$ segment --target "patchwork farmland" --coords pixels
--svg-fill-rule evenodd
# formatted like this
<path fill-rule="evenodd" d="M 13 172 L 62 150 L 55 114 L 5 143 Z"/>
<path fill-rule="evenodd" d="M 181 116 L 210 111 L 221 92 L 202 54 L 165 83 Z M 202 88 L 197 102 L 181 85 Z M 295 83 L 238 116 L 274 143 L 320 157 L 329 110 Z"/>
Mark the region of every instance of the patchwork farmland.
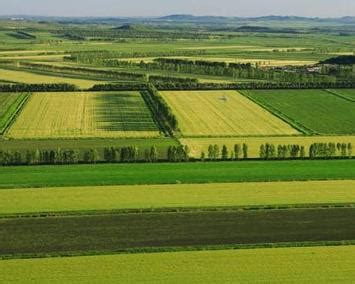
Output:
<path fill-rule="evenodd" d="M 176 114 L 180 127 L 183 136 L 224 136 L 287 135 L 296 135 L 300 133 L 284 122 L 234 91 L 193 91 L 191 92 L 162 92 L 163 97 L 170 105 Z"/>
<path fill-rule="evenodd" d="M 47 18 L 0 19 L 0 282 L 73 283 L 79 282 L 108 283 L 160 283 L 305 282 L 320 283 L 337 282 L 350 283 L 355 277 L 354 245 L 355 191 L 355 55 L 355 22 L 351 17 L 336 19 L 265 17 L 252 19 L 201 17 L 177 15 L 157 19 L 147 18 Z"/>
<path fill-rule="evenodd" d="M 56 138 L 91 137 L 105 137 L 109 138 L 118 137 L 159 137 L 159 130 L 155 123 L 149 110 L 141 96 L 138 92 L 119 92 L 117 93 L 34 93 L 25 107 L 8 133 L 8 137 L 13 138 Z"/>

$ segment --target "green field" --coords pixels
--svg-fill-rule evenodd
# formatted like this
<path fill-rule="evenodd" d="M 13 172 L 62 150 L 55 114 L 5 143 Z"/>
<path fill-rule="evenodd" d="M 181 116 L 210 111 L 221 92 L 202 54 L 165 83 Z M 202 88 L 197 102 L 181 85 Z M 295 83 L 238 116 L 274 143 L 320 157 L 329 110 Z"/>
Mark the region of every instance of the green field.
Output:
<path fill-rule="evenodd" d="M 87 187 L 76 187 L 29 189 L 0 189 L 0 215 L 21 213 L 26 214 L 44 212 L 66 212 L 112 210 L 133 209 L 185 208 L 200 207 L 223 207 L 285 205 L 302 205 L 355 203 L 355 181 L 308 181 L 304 182 L 291 182 L 243 183 L 166 185 L 117 186 Z"/>
<path fill-rule="evenodd" d="M 0 167 L 0 188 L 39 187 L 76 186 L 152 184 L 197 183 L 219 183 L 251 181 L 291 181 L 314 180 L 355 180 L 355 160 L 315 160 L 313 161 L 277 161 L 267 162 L 263 161 L 203 163 L 188 163 L 124 164 L 86 165 L 50 166 L 18 167 Z"/>
<path fill-rule="evenodd" d="M 355 276 L 355 246 L 345 246 L 341 247 L 320 247 L 288 248 L 241 250 L 208 251 L 121 255 L 36 259 L 0 261 L 0 282 L 9 283 L 26 283 L 30 274 L 32 282 L 41 283 L 119 283 L 207 283 L 243 283 L 254 282 L 277 283 L 351 283 Z"/>
<path fill-rule="evenodd" d="M 11 138 L 21 139 L 40 138 L 86 138 L 99 137 L 103 138 L 148 137 L 156 137 L 160 135 L 159 130 L 154 121 L 151 113 L 139 92 L 101 92 L 97 93 L 75 92 L 62 93 L 34 93 L 25 107 L 9 131 L 7 136 Z"/>
<path fill-rule="evenodd" d="M 19 93 L 0 93 L 0 134 L 2 134 L 7 126 L 8 126 L 14 116 L 18 110 L 19 108 L 27 97 L 27 94 Z"/>
<path fill-rule="evenodd" d="M 39 218 L 20 218 L 0 219 L 0 256 L 43 255 L 58 255 L 67 253 L 74 254 L 89 252 L 112 252 L 150 248 L 194 247 L 241 244 L 253 244 L 303 242 L 318 242 L 354 240 L 355 234 L 352 224 L 355 217 L 355 208 L 335 208 L 331 209 L 303 209 L 273 210 L 206 212 L 195 211 L 182 213 L 111 214 L 107 215 L 75 216 Z"/>
<path fill-rule="evenodd" d="M 257 90 L 253 91 L 243 91 L 247 96 L 263 105 L 268 109 L 294 124 L 298 125 L 310 134 L 321 134 L 325 135 L 330 134 L 355 134 L 355 127 L 353 122 L 355 119 L 355 105 L 349 101 L 331 94 L 326 91 L 320 90 Z"/>

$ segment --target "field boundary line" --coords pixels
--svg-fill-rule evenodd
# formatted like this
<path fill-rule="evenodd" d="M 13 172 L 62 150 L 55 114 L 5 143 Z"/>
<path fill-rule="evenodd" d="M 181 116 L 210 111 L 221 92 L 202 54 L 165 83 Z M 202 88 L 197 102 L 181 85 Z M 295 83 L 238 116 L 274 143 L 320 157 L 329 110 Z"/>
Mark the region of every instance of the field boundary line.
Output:
<path fill-rule="evenodd" d="M 157 214 L 180 213 L 190 213 L 213 212 L 232 212 L 255 211 L 285 210 L 316 209 L 355 208 L 355 200 L 354 202 L 344 203 L 302 203 L 298 204 L 256 205 L 225 206 L 211 206 L 195 207 L 191 206 L 187 207 L 168 207 L 146 208 L 107 209 L 109 210 L 102 209 L 96 210 L 58 211 L 51 211 L 27 213 L 0 214 L 0 219 L 44 218 L 57 217 L 63 217 L 76 216 L 80 217 L 91 216 L 114 215 L 145 214 Z"/>
<path fill-rule="evenodd" d="M 330 247 L 343 246 L 355 246 L 355 240 L 343 240 L 341 241 L 328 241 L 290 242 L 266 243 L 244 244 L 214 245 L 190 246 L 182 247 L 184 246 L 160 247 L 151 247 L 133 248 L 110 251 L 81 251 L 73 252 L 51 253 L 27 254 L 0 255 L 0 261 L 3 261 L 19 259 L 30 259 L 53 258 L 73 257 L 90 256 L 121 255 L 136 254 L 159 253 L 187 252 L 200 251 L 238 250 L 253 249 L 266 249 L 289 248 L 316 247 L 322 247 L 326 246 Z"/>
<path fill-rule="evenodd" d="M 355 102 L 355 100 L 345 96 L 334 91 L 327 89 L 325 89 L 325 91 L 332 95 L 345 100 L 353 103 Z"/>

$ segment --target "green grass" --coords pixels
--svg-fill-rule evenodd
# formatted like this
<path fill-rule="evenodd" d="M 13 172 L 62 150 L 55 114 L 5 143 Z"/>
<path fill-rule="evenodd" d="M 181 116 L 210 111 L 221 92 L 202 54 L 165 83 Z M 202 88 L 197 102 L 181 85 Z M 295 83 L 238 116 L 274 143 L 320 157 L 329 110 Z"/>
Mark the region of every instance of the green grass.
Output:
<path fill-rule="evenodd" d="M 254 282 L 277 283 L 351 283 L 355 277 L 355 246 L 339 246 L 337 247 L 318 247 L 234 250 L 184 252 L 123 255 L 95 256 L 18 260 L 0 261 L 0 282 L 7 283 L 28 283 L 30 275 L 32 281 L 38 283 L 174 283 L 245 283 Z"/>
<path fill-rule="evenodd" d="M 20 93 L 0 93 L 0 134 L 2 134 L 11 121 L 14 116 L 26 98 L 27 98 L 28 94 Z"/>
<path fill-rule="evenodd" d="M 78 213 L 90 211 L 140 209 L 155 210 L 160 208 L 225 207 L 242 207 L 297 205 L 306 205 L 355 203 L 355 181 L 310 181 L 308 182 L 279 182 L 257 183 L 240 183 L 168 185 L 115 186 L 91 187 L 74 187 L 31 189 L 6 189 L 0 190 L 0 215 L 17 214 L 30 214 L 44 212 L 71 212 Z"/>
<path fill-rule="evenodd" d="M 51 166 L 16 167 L 0 167 L 0 188 L 37 187 L 78 186 L 92 185 L 159 184 L 186 183 L 199 183 L 253 181 L 273 181 L 310 180 L 355 179 L 355 160 L 319 160 L 317 161 L 307 161 L 237 162 L 197 163 L 181 163 L 177 164 L 169 163 L 147 164 L 119 164 L 85 165 Z"/>
<path fill-rule="evenodd" d="M 294 124 L 303 126 L 311 134 L 354 134 L 355 132 L 355 126 L 353 122 L 355 121 L 355 105 L 351 102 L 322 90 L 257 90 L 255 91 L 243 91 L 244 94 L 263 105 L 268 109 L 284 118 Z"/>
<path fill-rule="evenodd" d="M 59 255 L 67 253 L 83 253 L 94 252 L 103 253 L 150 248 L 186 247 L 243 244 L 256 244 L 292 242 L 317 242 L 355 240 L 355 233 L 352 226 L 355 215 L 355 208 L 335 208 L 333 209 L 306 209 L 272 210 L 207 212 L 167 213 L 121 214 L 62 217 L 0 219 L 0 255 L 13 257 L 31 255 Z"/>

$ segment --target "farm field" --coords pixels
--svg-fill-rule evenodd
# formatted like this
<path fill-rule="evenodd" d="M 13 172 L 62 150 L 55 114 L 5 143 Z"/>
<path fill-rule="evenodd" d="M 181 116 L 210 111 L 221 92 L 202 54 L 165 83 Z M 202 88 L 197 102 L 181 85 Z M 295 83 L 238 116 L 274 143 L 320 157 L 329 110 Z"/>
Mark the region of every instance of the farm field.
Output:
<path fill-rule="evenodd" d="M 305 147 L 306 151 L 306 157 L 309 157 L 309 152 L 308 150 L 312 143 L 347 143 L 345 144 L 351 143 L 355 145 L 355 135 L 347 136 L 340 136 L 336 135 L 334 136 L 281 136 L 277 137 L 273 136 L 267 137 L 251 137 L 229 138 L 231 137 L 223 138 L 183 138 L 179 139 L 182 144 L 188 145 L 191 151 L 190 153 L 191 157 L 200 158 L 202 152 L 208 153 L 208 149 L 209 145 L 218 145 L 221 149 L 225 144 L 229 151 L 233 151 L 235 144 L 241 144 L 246 143 L 248 146 L 249 154 L 248 152 L 250 158 L 260 158 L 260 146 L 267 143 L 273 144 L 277 147 L 279 145 L 285 145 L 296 144 Z"/>
<path fill-rule="evenodd" d="M 82 186 L 115 185 L 133 185 L 191 183 L 213 183 L 281 181 L 324 180 L 355 180 L 355 160 L 301 160 L 299 161 L 250 161 L 246 162 L 188 163 L 119 164 L 85 165 L 44 166 L 28 167 L 0 167 L 0 188 L 41 187 Z"/>
<path fill-rule="evenodd" d="M 159 130 L 153 120 L 152 115 L 139 92 L 93 93 L 75 93 L 71 92 L 69 93 L 34 93 L 25 107 L 9 131 L 7 136 L 11 138 L 23 139 L 30 138 L 52 138 L 105 137 L 110 138 L 119 137 L 159 137 Z"/>
<path fill-rule="evenodd" d="M 183 136 L 236 136 L 259 135 L 296 135 L 300 133 L 281 120 L 271 114 L 259 106 L 234 91 L 179 91 L 175 92 L 161 92 L 164 98 L 171 107 L 176 115 L 179 123 L 179 127 Z"/>
<path fill-rule="evenodd" d="M 41 84 L 60 83 L 64 83 L 73 84 L 81 88 L 85 89 L 90 88 L 96 84 L 100 84 L 100 81 L 87 80 L 83 79 L 77 79 L 65 77 L 54 76 L 44 75 L 32 73 L 25 71 L 20 71 L 4 69 L 0 69 L 0 80 L 14 81 L 19 83 L 34 84 Z"/>
<path fill-rule="evenodd" d="M 206 212 L 195 211 L 180 213 L 111 214 L 107 215 L 71 216 L 48 218 L 7 218 L 0 219 L 0 256 L 62 255 L 63 254 L 92 252 L 107 253 L 148 248 L 199 247 L 207 246 L 302 242 L 352 241 L 355 237 L 355 233 L 352 226 L 355 215 L 355 208 L 333 208 L 331 209 L 301 209 L 273 210 Z"/>
<path fill-rule="evenodd" d="M 355 203 L 355 181 L 351 180 L 345 181 L 307 181 L 291 182 L 243 183 L 166 185 L 116 186 L 46 188 L 12 189 L 0 189 L 0 215 L 15 214 L 27 214 L 43 212 L 66 212 L 112 210 L 137 209 L 184 208 L 201 207 L 205 208 L 220 207 L 264 206 L 273 205 L 305 205 Z"/>
<path fill-rule="evenodd" d="M 355 252 L 355 246 L 329 246 L 327 247 L 310 247 L 240 250 L 202 251 L 119 255 L 93 256 L 35 259 L 31 259 L 0 261 L 0 282 L 26 282 L 29 274 L 34 282 L 68 283 L 72 282 L 115 283 L 120 282 L 143 283 L 213 283 L 220 282 L 229 283 L 233 282 L 246 283 L 251 281 L 278 282 L 318 283 L 335 282 L 349 283 L 355 278 L 355 260 L 353 256 Z"/>
<path fill-rule="evenodd" d="M 268 16 L 251 18 L 178 15 L 155 17 L 65 17 L 17 16 L 0 16 L 0 283 L 255 283 L 351 283 L 355 277 L 355 169 L 354 149 L 355 141 L 355 18 L 319 18 Z M 91 4 L 79 11 L 69 9 L 73 13 L 86 13 Z M 75 85 L 74 89 L 59 83 Z M 5 93 L 11 90 L 25 93 Z"/>
<path fill-rule="evenodd" d="M 1 94 L 0 95 L 0 134 L 2 134 L 3 133 L 5 129 L 11 121 L 11 120 L 18 110 L 26 98 L 27 98 L 28 94 L 22 93 L 3 93 Z"/>
<path fill-rule="evenodd" d="M 320 134 L 324 135 L 331 134 L 355 134 L 355 127 L 353 122 L 355 119 L 355 105 L 351 102 L 322 90 L 266 90 L 256 90 L 252 91 L 243 91 L 247 96 L 263 105 L 267 108 L 283 117 L 287 120 L 294 124 L 299 125 L 305 129 L 308 134 Z"/>

